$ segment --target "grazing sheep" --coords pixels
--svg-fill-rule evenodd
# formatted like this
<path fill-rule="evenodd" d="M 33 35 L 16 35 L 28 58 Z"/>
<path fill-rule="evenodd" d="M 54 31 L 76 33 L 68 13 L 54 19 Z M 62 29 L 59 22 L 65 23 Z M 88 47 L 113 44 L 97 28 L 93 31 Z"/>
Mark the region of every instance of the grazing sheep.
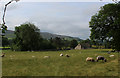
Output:
<path fill-rule="evenodd" d="M 71 57 L 67 54 L 64 56 L 69 57 Z"/>
<path fill-rule="evenodd" d="M 1 57 L 5 57 L 5 53 L 2 53 Z"/>
<path fill-rule="evenodd" d="M 44 56 L 44 58 L 50 58 L 50 56 Z"/>
<path fill-rule="evenodd" d="M 108 57 L 114 57 L 116 55 L 111 55 Z"/>
<path fill-rule="evenodd" d="M 97 62 L 100 60 L 107 62 L 106 58 L 105 58 L 102 56 L 98 56 L 96 59 Z"/>
<path fill-rule="evenodd" d="M 36 56 L 31 56 L 34 58 Z"/>
<path fill-rule="evenodd" d="M 61 56 L 63 56 L 62 52 L 60 55 Z"/>
<path fill-rule="evenodd" d="M 86 60 L 87 61 L 95 62 L 95 60 L 91 57 L 87 57 Z"/>

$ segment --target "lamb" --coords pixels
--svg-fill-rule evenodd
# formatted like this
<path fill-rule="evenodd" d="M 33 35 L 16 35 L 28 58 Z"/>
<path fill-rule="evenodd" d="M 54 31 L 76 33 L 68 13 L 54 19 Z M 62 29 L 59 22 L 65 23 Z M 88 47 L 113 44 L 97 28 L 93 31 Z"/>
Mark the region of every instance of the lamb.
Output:
<path fill-rule="evenodd" d="M 87 57 L 86 60 L 87 61 L 95 62 L 95 60 L 91 57 Z"/>
<path fill-rule="evenodd" d="M 106 58 L 105 58 L 102 56 L 98 56 L 96 59 L 97 62 L 100 60 L 107 62 Z"/>
<path fill-rule="evenodd" d="M 108 57 L 114 57 L 116 55 L 111 55 Z"/>
<path fill-rule="evenodd" d="M 64 56 L 69 57 L 71 57 L 67 54 Z"/>
<path fill-rule="evenodd" d="M 50 56 L 44 56 L 44 58 L 50 58 Z"/>
<path fill-rule="evenodd" d="M 1 57 L 4 57 L 5 55 L 5 53 L 2 53 Z"/>
<path fill-rule="evenodd" d="M 61 56 L 63 56 L 62 52 L 60 55 Z"/>

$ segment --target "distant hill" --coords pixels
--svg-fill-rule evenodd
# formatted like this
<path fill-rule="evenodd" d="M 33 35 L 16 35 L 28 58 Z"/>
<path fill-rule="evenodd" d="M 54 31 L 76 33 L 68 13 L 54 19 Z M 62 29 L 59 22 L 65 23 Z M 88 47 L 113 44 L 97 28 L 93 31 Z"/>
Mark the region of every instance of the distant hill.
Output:
<path fill-rule="evenodd" d="M 10 39 L 15 38 L 15 36 L 14 31 L 10 30 L 7 30 L 5 34 L 6 37 Z"/>
<path fill-rule="evenodd" d="M 83 40 L 77 37 L 74 37 L 62 35 L 53 34 L 46 32 L 40 32 L 41 36 L 45 39 L 55 38 L 56 37 L 63 38 L 67 40 L 71 40 L 74 39 L 78 41 L 79 41 Z M 15 38 L 15 36 L 14 31 L 10 30 L 7 30 L 5 34 L 5 36 L 9 39 Z"/>

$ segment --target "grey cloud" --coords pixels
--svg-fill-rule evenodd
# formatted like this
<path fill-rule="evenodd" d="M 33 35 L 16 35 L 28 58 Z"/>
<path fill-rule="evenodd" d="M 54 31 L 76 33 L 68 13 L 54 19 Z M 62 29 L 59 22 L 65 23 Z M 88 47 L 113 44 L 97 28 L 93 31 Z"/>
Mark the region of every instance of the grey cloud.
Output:
<path fill-rule="evenodd" d="M 9 23 L 8 26 L 9 24 L 9 29 L 13 29 L 14 27 L 12 26 L 18 25 L 27 21 L 30 22 L 35 23 L 36 26 L 42 30 L 40 31 L 44 31 L 56 34 L 66 35 L 75 37 L 79 37 L 83 39 L 85 39 L 89 37 L 90 33 L 89 26 L 89 22 L 90 18 L 92 15 L 92 14 L 96 13 L 99 8 L 101 4 L 99 5 L 90 5 L 85 7 L 81 7 L 77 5 L 74 4 L 74 2 L 71 6 L 69 3 L 63 3 L 67 5 L 62 5 L 58 3 L 52 3 L 54 5 L 48 6 L 50 7 L 46 6 L 48 7 L 42 6 L 46 8 L 42 8 L 44 9 L 37 7 L 40 9 L 36 10 L 34 8 L 30 8 L 34 10 L 28 10 L 30 11 L 29 13 L 33 12 L 32 13 L 32 14 L 27 17 L 29 18 L 26 18 L 24 14 L 24 16 L 20 15 L 22 16 L 12 17 L 10 18 L 8 15 L 7 23 Z M 43 3 L 46 4 L 46 5 L 51 3 L 49 3 Z M 19 20 L 16 20 L 17 19 Z"/>
<path fill-rule="evenodd" d="M 32 21 L 38 22 L 36 24 L 41 30 L 46 31 L 53 33 L 64 35 L 67 35 L 76 37 L 85 38 L 89 36 L 89 32 L 88 25 L 86 22 L 82 22 L 79 20 L 80 21 L 75 21 L 79 19 L 77 17 L 75 18 L 74 19 L 69 17 L 70 18 L 65 18 L 63 17 L 60 19 L 56 17 L 57 18 L 49 17 L 45 17 L 45 15 L 43 20 L 42 18 L 44 17 L 40 16 L 40 18 L 38 14 L 37 17 L 31 20 Z"/>
<path fill-rule="evenodd" d="M 19 16 L 15 17 L 17 16 L 8 17 L 10 16 L 6 17 L 6 24 L 8 27 L 8 29 L 13 30 L 14 30 L 15 25 L 16 26 L 20 26 L 19 25 L 24 23 L 28 21 L 28 18 L 26 18 L 22 16 Z"/>

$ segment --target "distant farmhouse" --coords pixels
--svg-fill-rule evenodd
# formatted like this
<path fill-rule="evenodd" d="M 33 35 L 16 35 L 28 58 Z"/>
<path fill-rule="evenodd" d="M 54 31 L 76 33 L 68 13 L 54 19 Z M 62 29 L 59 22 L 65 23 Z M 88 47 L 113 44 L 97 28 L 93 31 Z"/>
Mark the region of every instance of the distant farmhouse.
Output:
<path fill-rule="evenodd" d="M 79 50 L 82 49 L 81 45 L 79 44 L 74 48 Z"/>
<path fill-rule="evenodd" d="M 82 43 L 84 44 L 79 44 L 74 48 L 77 50 L 83 49 L 87 49 L 90 48 L 90 44 L 86 43 Z"/>

